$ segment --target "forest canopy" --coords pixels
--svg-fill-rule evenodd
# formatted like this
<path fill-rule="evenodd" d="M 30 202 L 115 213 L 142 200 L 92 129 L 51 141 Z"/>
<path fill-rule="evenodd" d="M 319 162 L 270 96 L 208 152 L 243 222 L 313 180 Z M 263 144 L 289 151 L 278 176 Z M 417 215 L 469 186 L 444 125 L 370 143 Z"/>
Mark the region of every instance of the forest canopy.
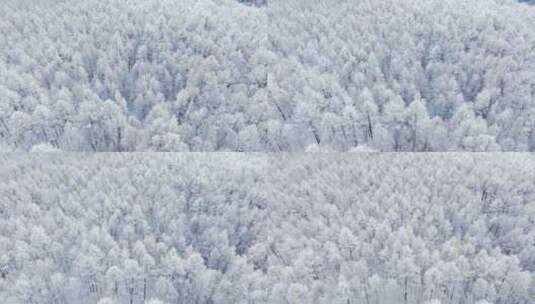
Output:
<path fill-rule="evenodd" d="M 535 159 L 531 154 L 374 154 L 364 153 L 305 155 L 288 154 L 133 154 L 60 154 L 0 155 L 0 297 L 5 304 L 33 303 L 108 304 L 113 303 L 242 304 L 259 303 L 282 304 L 422 304 L 475 304 L 532 304 L 535 294 Z"/>
<path fill-rule="evenodd" d="M 0 150 L 71 151 L 345 151 L 356 150 L 401 151 L 535 151 L 535 9 L 513 0 L 361 0 L 295 0 L 291 1 L 205 0 L 115 0 L 25 1 L 5 0 L 0 8 L 0 125 Z"/>

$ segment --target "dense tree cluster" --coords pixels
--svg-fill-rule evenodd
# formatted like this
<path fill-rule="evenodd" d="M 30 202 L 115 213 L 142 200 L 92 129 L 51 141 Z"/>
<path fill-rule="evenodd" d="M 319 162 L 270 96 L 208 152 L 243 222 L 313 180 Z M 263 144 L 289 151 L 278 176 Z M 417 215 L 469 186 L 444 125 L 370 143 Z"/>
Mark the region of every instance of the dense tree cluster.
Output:
<path fill-rule="evenodd" d="M 480 1 L 423 1 L 419 0 L 341 1 L 305 0 L 285 1 L 270 2 L 270 34 L 277 59 L 270 70 L 269 83 L 274 102 L 292 114 L 290 119 L 300 124 L 300 133 L 305 135 L 303 146 L 308 144 L 343 151 L 362 145 L 385 151 L 435 151 L 458 150 L 478 151 L 499 150 L 535 150 L 535 32 L 531 30 L 535 25 L 535 10 L 529 9 L 515 1 L 500 0 Z"/>
<path fill-rule="evenodd" d="M 458 150 L 481 151 L 535 151 L 535 10 L 513 0 L 404 0 L 291 0 L 256 1 L 252 0 L 86 0 L 4 0 L 0 11 L 0 150 L 55 149 L 73 151 L 313 151 L 321 150 L 440 151 Z"/>
<path fill-rule="evenodd" d="M 266 102 L 263 91 L 267 80 L 261 45 L 265 43 L 266 14 L 259 8 L 242 4 L 234 0 L 197 0 L 69 1 L 44 0 L 31 3 L 7 0 L 0 8 L 0 91 L 0 137 L 7 149 L 29 150 L 36 145 L 46 144 L 56 149 L 80 151 L 130 151 L 237 150 L 238 138 L 236 131 L 245 129 Z"/>
<path fill-rule="evenodd" d="M 75 155 L 38 154 L 24 157 L 6 154 L 0 156 L 0 297 L 5 304 L 73 303 L 170 303 L 373 304 L 446 304 L 530 304 L 535 296 L 535 157 L 527 154 L 467 154 L 383 155 L 359 154 L 306 156 L 286 155 L 125 154 Z"/>

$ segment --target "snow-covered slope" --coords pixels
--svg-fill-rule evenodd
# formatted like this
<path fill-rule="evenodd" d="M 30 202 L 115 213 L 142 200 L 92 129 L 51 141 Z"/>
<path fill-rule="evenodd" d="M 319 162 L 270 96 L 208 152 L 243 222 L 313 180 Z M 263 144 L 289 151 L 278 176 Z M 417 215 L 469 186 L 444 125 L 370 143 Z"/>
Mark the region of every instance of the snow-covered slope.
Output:
<path fill-rule="evenodd" d="M 535 151 L 535 11 L 513 0 L 358 0 L 275 0 L 248 5 L 232 0 L 109 0 L 52 0 L 26 1 L 4 0 L 0 12 L 0 144 L 5 149 L 31 150 L 33 146 L 76 151 L 299 151 L 370 149 L 388 151 L 485 151 L 490 150 Z"/>
<path fill-rule="evenodd" d="M 535 157 L 529 154 L 358 154 L 341 155 L 135 154 L 64 155 L 44 154 L 22 156 L 0 155 L 0 297 L 3 303 L 144 303 L 144 299 L 154 298 L 169 303 L 370 304 L 462 303 L 531 304 L 535 292 Z"/>

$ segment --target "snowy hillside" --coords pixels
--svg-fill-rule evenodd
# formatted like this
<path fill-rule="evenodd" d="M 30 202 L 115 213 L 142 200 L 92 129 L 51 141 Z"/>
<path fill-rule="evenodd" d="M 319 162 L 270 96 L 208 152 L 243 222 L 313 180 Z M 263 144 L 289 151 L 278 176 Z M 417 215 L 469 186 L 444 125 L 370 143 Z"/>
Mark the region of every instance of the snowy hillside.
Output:
<path fill-rule="evenodd" d="M 3 0 L 0 10 L 0 150 L 135 151 L 345 151 L 355 149 L 390 151 L 535 151 L 535 11 L 513 0 L 361 0 L 274 0 L 270 1 L 200 0 L 47 0 L 31 1 Z"/>
<path fill-rule="evenodd" d="M 372 304 L 462 303 L 533 304 L 535 291 L 535 157 L 529 154 L 350 154 L 311 156 L 299 155 L 153 154 L 47 155 L 18 156 L 6 154 L 0 156 L 0 295 L 3 303 L 144 303 L 144 299 L 156 299 L 166 303 Z"/>

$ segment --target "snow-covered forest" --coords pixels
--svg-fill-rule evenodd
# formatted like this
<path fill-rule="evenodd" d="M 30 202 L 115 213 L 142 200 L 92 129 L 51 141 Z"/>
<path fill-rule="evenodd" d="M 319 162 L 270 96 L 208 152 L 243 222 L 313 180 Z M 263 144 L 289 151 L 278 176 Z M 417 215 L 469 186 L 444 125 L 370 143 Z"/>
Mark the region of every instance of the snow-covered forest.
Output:
<path fill-rule="evenodd" d="M 535 304 L 535 5 L 529 0 L 0 0 L 0 304 Z M 200 152 L 196 153 L 99 153 L 95 152 Z M 206 152 L 299 152 L 295 153 L 210 153 Z"/>
<path fill-rule="evenodd" d="M 479 303 L 508 304 L 532 304 L 535 293 L 535 154 L 371 154 L 351 153 L 347 154 L 271 154 L 37 154 L 21 156 L 6 154 L 0 155 L 0 298 L 5 304 L 38 303 L 173 303 L 370 304 L 468 304 Z"/>
<path fill-rule="evenodd" d="M 535 151 L 535 8 L 513 0 L 218 0 L 1 0 L 0 17 L 0 151 L 53 150 L 76 151 L 338 151 L 361 150 L 398 151 Z"/>

